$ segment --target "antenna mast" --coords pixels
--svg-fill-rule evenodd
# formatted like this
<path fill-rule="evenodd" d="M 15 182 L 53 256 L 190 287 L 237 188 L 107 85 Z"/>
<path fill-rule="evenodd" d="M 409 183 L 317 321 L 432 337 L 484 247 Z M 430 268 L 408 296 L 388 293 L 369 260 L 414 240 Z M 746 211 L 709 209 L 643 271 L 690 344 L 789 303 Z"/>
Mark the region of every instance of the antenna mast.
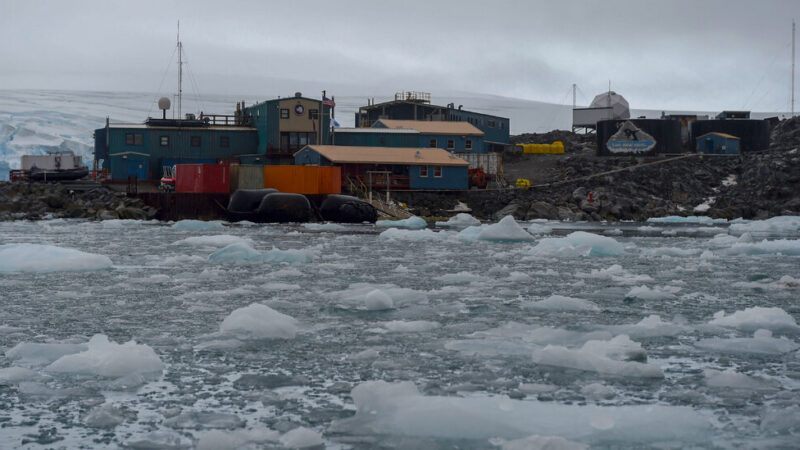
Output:
<path fill-rule="evenodd" d="M 795 22 L 793 19 L 792 26 L 792 71 L 791 90 L 792 88 L 791 95 L 791 117 L 794 117 L 795 90 Z"/>
<path fill-rule="evenodd" d="M 182 116 L 182 52 L 182 44 L 180 40 L 180 23 L 178 20 L 177 35 L 177 39 L 178 55 L 179 59 L 178 64 L 178 73 L 179 77 L 178 84 L 178 99 L 177 104 L 178 120 L 180 120 Z"/>
<path fill-rule="evenodd" d="M 572 87 L 573 101 L 573 109 L 577 108 L 576 107 L 576 83 L 573 83 Z"/>

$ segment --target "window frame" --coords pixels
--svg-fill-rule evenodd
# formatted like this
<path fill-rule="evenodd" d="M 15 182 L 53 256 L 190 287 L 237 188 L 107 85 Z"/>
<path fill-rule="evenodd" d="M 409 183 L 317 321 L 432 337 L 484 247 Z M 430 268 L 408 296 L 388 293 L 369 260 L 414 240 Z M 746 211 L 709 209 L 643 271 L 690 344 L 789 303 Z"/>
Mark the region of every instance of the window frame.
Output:
<path fill-rule="evenodd" d="M 428 166 L 424 165 L 420 166 L 419 167 L 420 178 L 426 178 L 429 176 L 428 173 Z"/>
<path fill-rule="evenodd" d="M 472 150 L 473 146 L 472 144 L 472 140 L 470 139 L 466 139 L 465 142 L 465 150 Z"/>
<path fill-rule="evenodd" d="M 455 149 L 455 140 L 453 139 L 448 139 L 447 142 L 447 149 L 450 150 Z"/>
<path fill-rule="evenodd" d="M 429 147 L 432 148 L 436 148 L 438 144 L 436 139 L 430 139 L 429 142 Z"/>
<path fill-rule="evenodd" d="M 219 139 L 219 147 L 222 148 L 230 148 L 230 137 L 228 136 L 220 136 Z"/>
<path fill-rule="evenodd" d="M 281 119 L 289 119 L 290 117 L 290 113 L 288 108 L 282 108 L 279 110 L 280 118 Z"/>
<path fill-rule="evenodd" d="M 162 147 L 168 147 L 169 145 L 170 138 L 169 135 L 160 135 L 159 138 L 159 145 Z"/>
<path fill-rule="evenodd" d="M 132 146 L 143 146 L 143 133 L 125 133 L 125 145 Z"/>
<path fill-rule="evenodd" d="M 495 120 L 487 120 L 487 126 L 490 128 L 495 128 L 496 123 Z"/>
<path fill-rule="evenodd" d="M 319 120 L 319 110 L 317 109 L 310 109 L 308 110 L 309 116 L 309 120 Z"/>
<path fill-rule="evenodd" d="M 202 139 L 200 135 L 191 135 L 190 138 L 190 147 L 194 148 L 198 148 L 202 146 Z"/>
<path fill-rule="evenodd" d="M 434 178 L 442 178 L 443 174 L 442 166 L 434 166 L 433 175 Z M 437 174 L 438 172 L 438 176 Z"/>

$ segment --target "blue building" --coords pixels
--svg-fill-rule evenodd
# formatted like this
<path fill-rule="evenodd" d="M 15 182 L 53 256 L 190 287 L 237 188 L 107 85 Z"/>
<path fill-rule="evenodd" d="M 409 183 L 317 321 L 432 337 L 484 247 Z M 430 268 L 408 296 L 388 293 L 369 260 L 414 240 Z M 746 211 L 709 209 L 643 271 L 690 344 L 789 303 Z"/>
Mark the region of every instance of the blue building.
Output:
<path fill-rule="evenodd" d="M 696 138 L 696 151 L 701 153 L 712 154 L 738 155 L 740 152 L 740 138 L 729 134 L 718 132 L 710 132 Z"/>
<path fill-rule="evenodd" d="M 106 127 L 95 130 L 95 159 L 103 170 L 109 173 L 111 181 L 122 181 L 135 174 L 139 180 L 159 180 L 174 164 L 189 163 L 214 163 L 233 160 L 261 164 L 293 164 L 293 153 L 307 145 L 330 140 L 330 113 L 333 101 L 306 98 L 298 93 L 294 97 L 278 98 L 246 107 L 243 102 L 236 105 L 236 111 L 234 115 L 200 114 L 199 119 L 188 113 L 185 119 L 166 119 L 166 110 L 162 119 L 150 118 L 142 124 L 112 124 L 107 121 Z"/>
<path fill-rule="evenodd" d="M 415 130 L 407 129 L 363 128 L 334 128 L 332 135 L 332 145 L 345 146 L 389 147 L 420 147 L 420 132 Z"/>
<path fill-rule="evenodd" d="M 431 121 L 465 122 L 474 126 L 484 133 L 484 152 L 501 152 L 506 146 L 510 145 L 510 136 L 509 119 L 502 117 L 471 111 L 464 110 L 460 104 L 457 108 L 453 103 L 443 106 L 431 105 L 430 100 L 430 94 L 418 92 L 403 92 L 395 94 L 395 100 L 378 104 L 373 103 L 360 107 L 355 116 L 355 127 L 371 127 L 380 119 L 400 120 Z"/>
<path fill-rule="evenodd" d="M 338 166 L 342 168 L 343 186 L 350 183 L 382 189 L 410 189 L 467 189 L 469 185 L 468 172 L 469 163 L 447 151 L 435 148 L 377 147 L 310 145 L 295 153 L 295 164 L 302 165 Z"/>
<path fill-rule="evenodd" d="M 484 141 L 484 133 L 473 125 L 465 122 L 421 121 L 380 119 L 373 124 L 373 128 L 378 128 L 392 130 L 414 130 L 419 132 L 417 147 L 441 148 L 454 153 L 488 153 Z"/>

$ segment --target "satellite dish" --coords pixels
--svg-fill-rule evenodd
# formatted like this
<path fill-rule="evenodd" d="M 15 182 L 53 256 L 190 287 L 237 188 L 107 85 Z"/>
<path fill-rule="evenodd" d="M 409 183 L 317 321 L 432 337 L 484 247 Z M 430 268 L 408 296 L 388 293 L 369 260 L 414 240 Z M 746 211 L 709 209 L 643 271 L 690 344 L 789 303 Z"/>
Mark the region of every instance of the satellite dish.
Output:
<path fill-rule="evenodd" d="M 161 97 L 158 101 L 158 108 L 162 110 L 166 110 L 170 109 L 171 103 L 169 98 L 167 97 Z"/>

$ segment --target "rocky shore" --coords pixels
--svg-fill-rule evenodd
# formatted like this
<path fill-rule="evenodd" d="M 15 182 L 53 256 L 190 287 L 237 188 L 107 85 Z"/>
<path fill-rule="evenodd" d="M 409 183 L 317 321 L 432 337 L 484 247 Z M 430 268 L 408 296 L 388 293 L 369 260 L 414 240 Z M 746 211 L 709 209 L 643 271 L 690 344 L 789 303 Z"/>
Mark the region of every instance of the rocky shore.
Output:
<path fill-rule="evenodd" d="M 50 218 L 81 218 L 98 220 L 119 219 L 128 219 L 147 220 L 155 217 L 157 210 L 145 205 L 140 199 L 127 197 L 125 193 L 117 192 L 98 186 L 85 191 L 74 190 L 67 186 L 55 183 L 18 183 L 0 182 L 0 220 L 38 220 Z"/>
<path fill-rule="evenodd" d="M 503 156 L 507 182 L 512 185 L 517 176 L 529 178 L 533 186 L 528 189 L 500 188 L 452 192 L 392 192 L 392 199 L 407 204 L 413 214 L 425 217 L 447 217 L 457 213 L 459 203 L 464 203 L 480 219 L 495 220 L 509 214 L 520 220 L 542 219 L 599 221 L 637 220 L 670 215 L 703 215 L 719 218 L 762 219 L 779 215 L 800 215 L 800 117 L 780 122 L 773 130 L 770 147 L 766 150 L 734 156 L 673 155 L 659 159 L 628 157 L 595 157 L 593 137 L 564 131 L 514 136 L 511 142 L 541 142 L 564 141 L 566 151 L 565 155 L 523 155 L 514 146 Z M 99 186 L 82 191 L 58 184 L 0 182 L 0 220 L 37 220 L 45 218 L 128 219 L 153 219 L 159 212 L 136 198 Z"/>

